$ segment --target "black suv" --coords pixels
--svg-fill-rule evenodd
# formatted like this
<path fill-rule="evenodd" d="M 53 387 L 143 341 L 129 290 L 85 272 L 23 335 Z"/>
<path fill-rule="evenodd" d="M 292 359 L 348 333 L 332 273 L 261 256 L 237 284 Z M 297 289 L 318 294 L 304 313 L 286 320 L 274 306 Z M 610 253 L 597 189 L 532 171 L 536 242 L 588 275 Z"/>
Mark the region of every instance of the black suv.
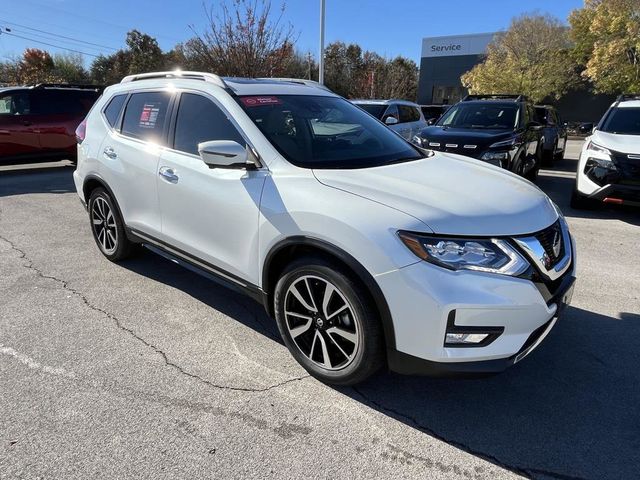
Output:
<path fill-rule="evenodd" d="M 536 120 L 543 125 L 543 136 L 544 140 L 543 147 L 543 162 L 547 165 L 552 165 L 554 160 L 560 160 L 563 158 L 567 139 L 567 125 L 563 123 L 559 114 L 553 106 L 547 105 L 536 105 L 535 109 L 537 116 Z"/>
<path fill-rule="evenodd" d="M 543 143 L 542 132 L 543 126 L 537 121 L 534 106 L 522 95 L 469 95 L 453 106 L 432 126 L 427 127 L 414 137 L 414 143 L 423 148 L 459 154 L 479 159 L 514 172 L 531 180 L 535 180 L 541 164 Z"/>

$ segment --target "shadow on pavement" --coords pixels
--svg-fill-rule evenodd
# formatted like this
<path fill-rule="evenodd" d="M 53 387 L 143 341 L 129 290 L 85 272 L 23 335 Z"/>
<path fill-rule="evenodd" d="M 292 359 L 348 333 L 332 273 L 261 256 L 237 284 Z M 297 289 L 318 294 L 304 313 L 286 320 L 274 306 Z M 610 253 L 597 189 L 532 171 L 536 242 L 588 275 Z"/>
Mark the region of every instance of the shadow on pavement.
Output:
<path fill-rule="evenodd" d="M 24 166 L 24 168 L 12 169 L 8 170 L 0 169 L 0 197 L 14 195 L 19 195 L 37 193 L 66 193 L 75 192 L 75 187 L 72 175 L 75 167 L 71 165 L 56 163 L 56 164 L 39 165 L 35 167 L 31 166 Z"/>

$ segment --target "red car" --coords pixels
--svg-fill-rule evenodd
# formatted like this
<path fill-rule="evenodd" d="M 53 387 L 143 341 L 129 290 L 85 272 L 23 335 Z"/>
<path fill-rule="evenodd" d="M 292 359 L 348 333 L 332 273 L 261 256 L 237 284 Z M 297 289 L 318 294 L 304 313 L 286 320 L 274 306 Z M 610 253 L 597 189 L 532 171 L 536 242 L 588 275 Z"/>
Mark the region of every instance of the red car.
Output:
<path fill-rule="evenodd" d="M 0 88 L 0 163 L 58 160 L 63 159 L 76 160 L 76 147 L 75 130 L 101 94 L 104 87 L 75 85 L 49 84 L 40 84 L 32 87 L 12 87 Z"/>

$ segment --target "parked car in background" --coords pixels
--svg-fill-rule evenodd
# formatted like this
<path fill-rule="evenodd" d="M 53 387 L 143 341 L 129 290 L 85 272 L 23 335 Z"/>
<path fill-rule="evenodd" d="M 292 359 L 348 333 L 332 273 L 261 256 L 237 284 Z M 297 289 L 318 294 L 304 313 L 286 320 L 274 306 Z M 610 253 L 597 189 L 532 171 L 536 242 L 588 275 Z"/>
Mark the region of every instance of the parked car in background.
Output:
<path fill-rule="evenodd" d="M 65 159 L 75 161 L 77 153 L 76 147 L 75 130 L 100 95 L 103 87 L 77 85 L 55 84 L 40 84 L 35 86 L 25 87 L 9 87 L 0 89 L 0 163 L 42 161 Z"/>
<path fill-rule="evenodd" d="M 393 130 L 397 132 L 409 141 L 418 132 L 427 125 L 425 118 L 422 113 L 419 105 L 412 102 L 401 100 L 354 100 L 351 102 L 363 109 L 386 124 Z"/>
<path fill-rule="evenodd" d="M 576 183 L 571 200 L 571 206 L 575 208 L 594 208 L 602 203 L 625 204 L 640 206 L 640 94 L 627 94 L 619 97 L 609 108 L 591 134 L 586 138 L 581 152 L 577 169 Z"/>
<path fill-rule="evenodd" d="M 436 104 L 438 105 L 419 105 L 424 117 L 429 125 L 433 124 L 452 106 L 450 105 Z"/>
<path fill-rule="evenodd" d="M 136 243 L 255 298 L 274 316 L 283 340 L 296 360 L 312 375 L 330 384 L 359 383 L 387 364 L 394 371 L 411 374 L 496 373 L 523 359 L 544 340 L 570 299 L 575 277 L 574 244 L 561 211 L 541 190 L 518 177 L 469 158 L 432 152 L 414 146 L 354 105 L 314 82 L 226 78 L 199 72 L 162 72 L 129 76 L 107 90 L 78 130 L 78 164 L 73 176 L 78 195 L 88 208 L 87 224 L 102 255 L 117 262 L 134 252 Z"/>
<path fill-rule="evenodd" d="M 522 95 L 469 95 L 453 106 L 432 126 L 425 127 L 413 140 L 420 147 L 439 151 L 455 153 L 475 158 L 511 171 L 532 180 L 536 179 L 541 163 L 543 139 L 542 134 L 542 126 L 536 119 L 534 106 Z"/>
<path fill-rule="evenodd" d="M 564 155 L 567 138 L 567 129 L 555 107 L 548 105 L 536 105 L 535 108 L 537 121 L 541 123 L 543 127 L 542 134 L 544 141 L 542 149 L 542 160 L 545 165 L 552 165 L 555 160 L 561 160 Z"/>

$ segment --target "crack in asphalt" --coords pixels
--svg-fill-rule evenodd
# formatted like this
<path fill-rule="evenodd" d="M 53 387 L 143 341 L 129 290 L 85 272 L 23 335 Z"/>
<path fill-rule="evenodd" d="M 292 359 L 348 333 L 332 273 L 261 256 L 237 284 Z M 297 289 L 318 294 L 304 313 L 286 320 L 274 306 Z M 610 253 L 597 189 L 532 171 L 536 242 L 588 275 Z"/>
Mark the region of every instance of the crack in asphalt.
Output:
<path fill-rule="evenodd" d="M 170 360 L 165 352 L 139 335 L 132 329 L 123 325 L 120 319 L 113 314 L 91 303 L 83 293 L 69 285 L 68 281 L 45 273 L 35 265 L 32 259 L 12 241 L 1 235 L 0 239 L 9 244 L 10 248 L 19 254 L 19 258 L 24 260 L 29 263 L 23 265 L 23 267 L 33 271 L 41 278 L 51 280 L 59 284 L 63 289 L 80 298 L 87 307 L 94 311 L 101 313 L 113 322 L 117 328 L 134 338 L 152 350 L 161 357 L 166 365 L 176 370 L 181 374 L 208 386 L 216 389 L 242 392 L 257 393 L 265 392 L 276 389 L 293 382 L 301 381 L 311 376 L 305 375 L 288 379 L 284 381 L 262 388 L 241 387 L 217 384 L 198 375 L 190 372 Z"/>
<path fill-rule="evenodd" d="M 434 430 L 418 421 L 415 417 L 384 405 L 378 401 L 370 398 L 357 387 L 351 387 L 354 391 L 368 403 L 377 409 L 393 416 L 404 419 L 408 424 L 438 440 L 444 442 L 470 454 L 490 462 L 504 469 L 525 477 L 532 478 L 536 475 L 543 475 L 561 480 L 585 480 L 584 477 L 571 476 L 542 469 L 516 466 L 505 463 L 495 456 L 476 450 L 470 446 L 460 442 L 448 439 L 434 431 Z"/>

